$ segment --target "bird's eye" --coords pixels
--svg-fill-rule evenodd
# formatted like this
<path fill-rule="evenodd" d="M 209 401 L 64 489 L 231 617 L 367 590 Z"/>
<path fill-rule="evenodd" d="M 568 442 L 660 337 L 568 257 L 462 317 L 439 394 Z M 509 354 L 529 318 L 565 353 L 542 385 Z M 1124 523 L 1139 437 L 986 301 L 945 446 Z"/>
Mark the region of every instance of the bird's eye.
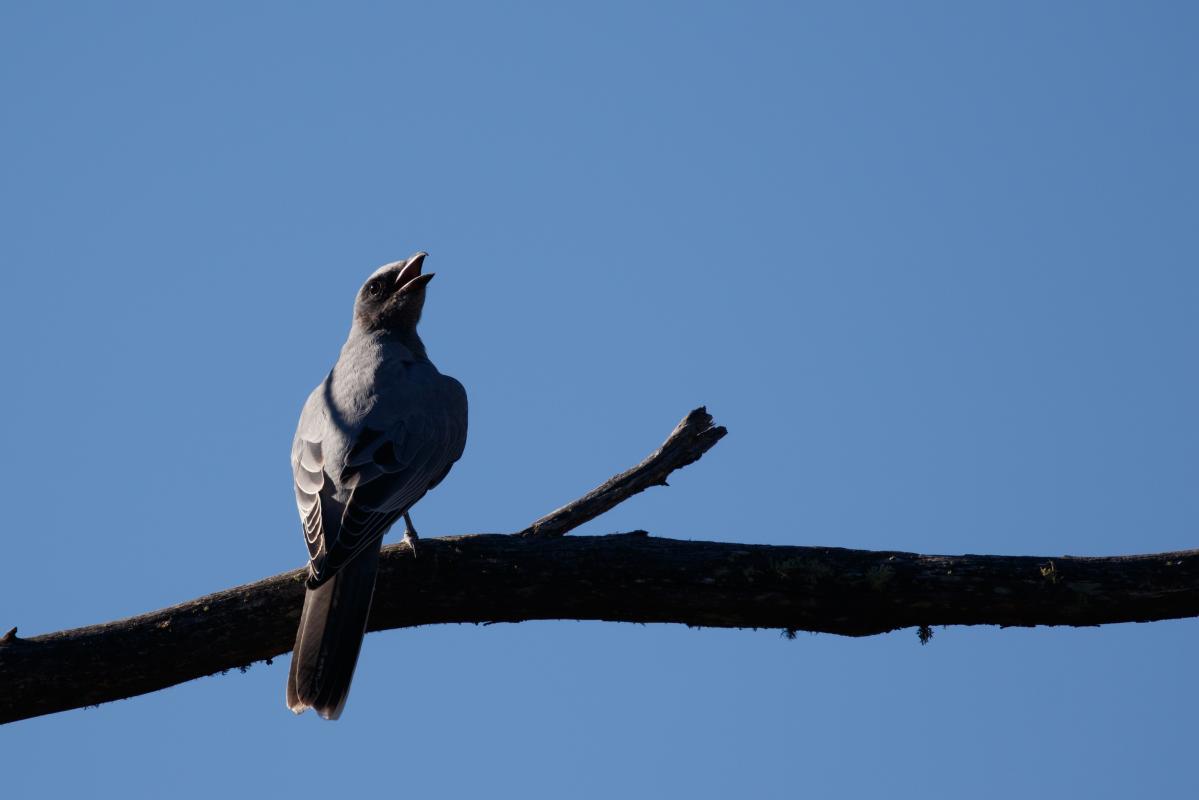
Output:
<path fill-rule="evenodd" d="M 371 281 L 367 286 L 367 291 L 370 296 L 376 297 L 382 292 L 382 286 L 380 282 L 376 280 L 377 281 Z"/>

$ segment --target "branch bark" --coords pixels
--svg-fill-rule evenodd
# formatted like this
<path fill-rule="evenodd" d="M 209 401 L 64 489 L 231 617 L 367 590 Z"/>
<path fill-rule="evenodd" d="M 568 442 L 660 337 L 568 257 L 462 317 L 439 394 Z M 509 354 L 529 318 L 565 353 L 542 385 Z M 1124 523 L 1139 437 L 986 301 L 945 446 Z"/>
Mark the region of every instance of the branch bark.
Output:
<path fill-rule="evenodd" d="M 1065 625 L 1084 626 L 1199 616 L 1199 550 L 1107 558 L 916 555 L 912 553 L 670 540 L 636 533 L 581 537 L 485 534 L 421 540 L 419 559 L 402 543 L 384 548 L 369 629 L 378 630 L 428 624 L 563 619 L 681 623 L 694 626 L 773 628 L 863 636 L 912 626 L 989 624 L 1005 626 Z M 0 723 L 137 695 L 280 655 L 291 648 L 302 604 L 304 570 L 296 570 L 134 618 L 26 639 L 11 631 L 0 639 Z M 669 464 L 670 440 L 649 460 L 598 488 L 590 497 L 651 462 Z M 559 509 L 565 521 L 579 519 L 582 500 Z"/>

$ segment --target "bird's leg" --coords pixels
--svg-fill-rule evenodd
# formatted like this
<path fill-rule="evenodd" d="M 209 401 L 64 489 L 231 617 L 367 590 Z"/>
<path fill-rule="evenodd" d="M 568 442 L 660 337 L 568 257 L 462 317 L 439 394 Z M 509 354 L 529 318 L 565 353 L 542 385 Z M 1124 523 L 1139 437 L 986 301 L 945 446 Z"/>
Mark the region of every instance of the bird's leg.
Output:
<path fill-rule="evenodd" d="M 409 513 L 405 512 L 403 516 L 406 526 L 404 536 L 404 541 L 407 542 L 412 550 L 414 557 L 417 555 L 416 546 L 416 542 L 420 539 L 414 527 Z"/>

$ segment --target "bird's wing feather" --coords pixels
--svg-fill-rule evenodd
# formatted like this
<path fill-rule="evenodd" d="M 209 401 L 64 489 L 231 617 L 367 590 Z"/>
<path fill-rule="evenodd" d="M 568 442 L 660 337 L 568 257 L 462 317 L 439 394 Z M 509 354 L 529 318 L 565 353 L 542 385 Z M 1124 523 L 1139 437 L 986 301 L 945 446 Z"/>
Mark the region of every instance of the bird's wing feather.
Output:
<path fill-rule="evenodd" d="M 328 495 L 321 441 L 311 441 L 298 434 L 293 442 L 292 457 L 293 477 L 297 504 L 311 560 L 317 558 L 324 549 L 324 534 L 321 511 L 321 498 Z"/>
<path fill-rule="evenodd" d="M 368 417 L 349 448 L 342 465 L 327 464 L 319 442 L 310 441 L 302 425 L 292 457 L 298 506 L 309 547 L 311 577 L 316 584 L 324 581 L 365 548 L 373 544 L 410 507 L 443 478 L 462 453 L 466 431 L 465 393 L 455 380 L 442 389 L 398 407 L 392 406 L 386 416 Z M 338 501 L 338 489 L 349 492 L 343 503 Z"/>

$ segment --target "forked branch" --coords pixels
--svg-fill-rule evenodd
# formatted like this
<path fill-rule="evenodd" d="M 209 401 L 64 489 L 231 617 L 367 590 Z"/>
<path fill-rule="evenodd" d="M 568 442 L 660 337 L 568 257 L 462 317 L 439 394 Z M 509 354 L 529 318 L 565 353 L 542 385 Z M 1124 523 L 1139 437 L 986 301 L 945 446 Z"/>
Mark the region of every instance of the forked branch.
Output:
<path fill-rule="evenodd" d="M 653 486 L 667 486 L 666 478 L 673 471 L 695 462 L 728 432 L 723 426 L 716 426 L 704 406 L 692 411 L 681 421 L 663 444 L 636 466 L 611 478 L 582 497 L 563 506 L 536 521 L 517 535 L 524 536 L 560 536 L 602 514 L 629 498 Z"/>
<path fill-rule="evenodd" d="M 701 409 L 688 415 L 662 447 L 639 465 L 515 535 L 475 535 L 421 540 L 419 560 L 403 544 L 384 547 L 370 624 L 376 630 L 428 624 L 563 619 L 682 623 L 694 626 L 776 628 L 862 636 L 912 626 L 988 624 L 1006 626 L 1062 625 L 1083 626 L 1199 616 L 1199 551 L 1104 558 L 918 555 L 914 553 L 684 541 L 651 537 L 643 532 L 584 537 L 560 535 L 647 487 L 663 483 L 669 471 L 696 460 L 724 434 Z M 296 570 L 133 618 L 26 639 L 11 631 L 0 639 L 0 723 L 137 695 L 279 655 L 291 649 L 302 602 L 304 571 Z"/>

